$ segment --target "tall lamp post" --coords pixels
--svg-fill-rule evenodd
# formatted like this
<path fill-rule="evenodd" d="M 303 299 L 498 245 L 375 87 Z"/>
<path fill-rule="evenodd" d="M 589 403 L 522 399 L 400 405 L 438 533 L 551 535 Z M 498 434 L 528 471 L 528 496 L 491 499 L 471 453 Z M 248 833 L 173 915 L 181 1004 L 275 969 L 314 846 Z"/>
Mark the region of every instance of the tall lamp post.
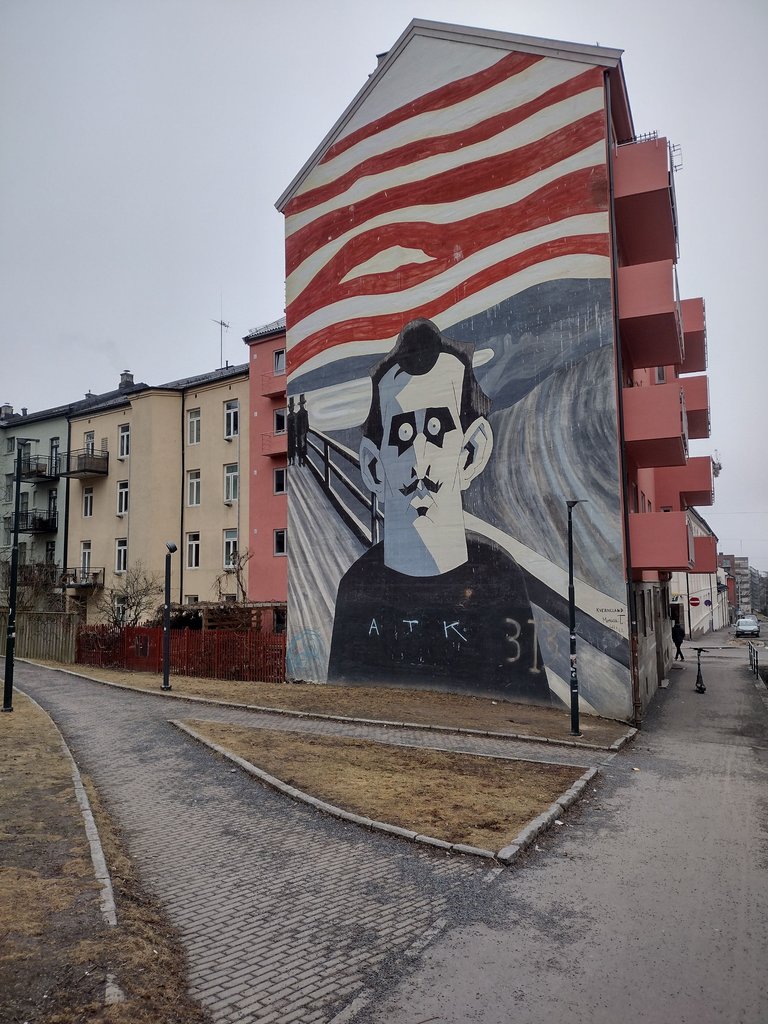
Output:
<path fill-rule="evenodd" d="M 20 516 L 22 449 L 24 445 L 35 439 L 17 438 L 17 449 L 14 482 L 15 491 L 9 590 L 9 601 L 4 676 L 4 687 L 2 712 L 13 712 L 12 696 L 14 673 L 14 659 L 16 632 L 15 621 L 16 617 L 19 549 L 19 522 Z"/>
<path fill-rule="evenodd" d="M 170 614 L 171 592 L 171 556 L 178 549 L 174 542 L 166 542 L 167 552 L 165 558 L 165 583 L 163 617 L 163 673 L 162 690 L 168 691 L 172 689 L 169 681 L 170 665 Z"/>
<path fill-rule="evenodd" d="M 575 615 L 575 601 L 573 559 L 573 539 L 572 516 L 573 508 L 586 499 L 566 500 L 567 510 L 569 579 L 568 588 L 570 649 L 570 699 L 571 721 L 571 734 L 575 736 L 581 735 L 579 725 L 579 697 L 576 650 Z"/>

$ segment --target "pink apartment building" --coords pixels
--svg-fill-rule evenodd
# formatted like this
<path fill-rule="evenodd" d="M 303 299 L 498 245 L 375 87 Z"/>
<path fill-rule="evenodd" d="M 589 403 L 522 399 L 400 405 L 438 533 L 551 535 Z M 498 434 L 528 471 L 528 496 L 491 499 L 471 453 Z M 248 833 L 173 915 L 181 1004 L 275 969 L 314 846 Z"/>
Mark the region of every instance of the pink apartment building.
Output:
<path fill-rule="evenodd" d="M 249 432 L 252 457 L 249 483 L 250 515 L 248 546 L 252 557 L 248 566 L 248 597 L 250 601 L 285 605 L 287 593 L 287 485 L 288 412 L 286 406 L 285 320 L 281 319 L 253 330 L 243 340 L 249 347 L 249 381 L 251 414 Z M 285 627 L 285 608 L 274 608 L 272 622 L 264 621 L 264 629 L 282 633 Z"/>

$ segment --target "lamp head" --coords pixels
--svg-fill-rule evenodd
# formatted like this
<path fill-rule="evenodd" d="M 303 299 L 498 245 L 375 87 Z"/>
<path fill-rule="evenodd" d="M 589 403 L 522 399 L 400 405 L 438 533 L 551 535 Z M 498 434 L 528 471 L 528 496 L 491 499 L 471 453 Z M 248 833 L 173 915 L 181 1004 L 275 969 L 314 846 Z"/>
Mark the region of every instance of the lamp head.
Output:
<path fill-rule="evenodd" d="M 169 553 L 171 554 L 177 551 L 177 545 L 173 542 L 166 542 L 166 546 Z"/>

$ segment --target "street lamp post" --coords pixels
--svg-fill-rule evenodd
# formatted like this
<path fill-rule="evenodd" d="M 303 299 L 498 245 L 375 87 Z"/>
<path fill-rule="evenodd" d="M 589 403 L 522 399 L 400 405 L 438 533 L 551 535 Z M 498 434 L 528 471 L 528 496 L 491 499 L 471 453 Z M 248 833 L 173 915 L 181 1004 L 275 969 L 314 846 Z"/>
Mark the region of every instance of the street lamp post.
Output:
<path fill-rule="evenodd" d="M 177 549 L 176 543 L 166 541 L 167 552 L 165 558 L 165 583 L 163 617 L 163 673 L 162 690 L 168 691 L 172 689 L 169 681 L 170 665 L 170 614 L 171 592 L 171 556 Z"/>
<path fill-rule="evenodd" d="M 15 623 L 16 617 L 19 549 L 19 527 L 21 496 L 22 447 L 33 439 L 17 438 L 17 449 L 14 482 L 15 491 L 9 590 L 9 601 L 4 676 L 4 688 L 2 712 L 13 712 L 12 694 L 13 690 L 16 627 Z"/>
<path fill-rule="evenodd" d="M 566 500 L 567 508 L 569 583 L 568 587 L 569 619 L 570 654 L 570 699 L 571 721 L 571 735 L 580 736 L 579 719 L 579 697 L 576 650 L 575 615 L 575 601 L 573 559 L 573 543 L 572 512 L 574 507 L 585 499 Z"/>

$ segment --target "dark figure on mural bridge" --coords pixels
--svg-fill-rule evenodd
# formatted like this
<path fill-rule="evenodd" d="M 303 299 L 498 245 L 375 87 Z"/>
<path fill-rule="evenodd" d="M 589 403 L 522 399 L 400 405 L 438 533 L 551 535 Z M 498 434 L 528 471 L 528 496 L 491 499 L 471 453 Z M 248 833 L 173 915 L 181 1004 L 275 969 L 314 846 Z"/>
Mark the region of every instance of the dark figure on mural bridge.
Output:
<path fill-rule="evenodd" d="M 299 409 L 296 415 L 296 453 L 299 466 L 305 466 L 307 459 L 307 447 L 309 428 L 309 419 L 306 407 L 306 400 L 303 393 L 299 399 Z"/>
<path fill-rule="evenodd" d="M 685 629 L 679 622 L 675 622 L 672 628 L 671 634 L 676 650 L 674 661 L 685 660 L 681 649 L 681 645 L 685 638 Z"/>
<path fill-rule="evenodd" d="M 290 466 L 294 465 L 296 453 L 296 418 L 295 401 L 292 395 L 288 400 L 287 425 L 287 464 Z"/>
<path fill-rule="evenodd" d="M 384 540 L 364 553 L 342 578 L 337 595 L 328 680 L 439 688 L 549 701 L 549 690 L 539 653 L 532 611 L 521 571 L 509 554 L 486 539 L 465 531 L 462 494 L 487 465 L 494 444 L 487 416 L 491 404 L 474 377 L 470 346 L 445 338 L 430 320 L 419 319 L 405 325 L 393 350 L 372 369 L 372 400 L 360 447 L 362 481 L 384 506 Z"/>

